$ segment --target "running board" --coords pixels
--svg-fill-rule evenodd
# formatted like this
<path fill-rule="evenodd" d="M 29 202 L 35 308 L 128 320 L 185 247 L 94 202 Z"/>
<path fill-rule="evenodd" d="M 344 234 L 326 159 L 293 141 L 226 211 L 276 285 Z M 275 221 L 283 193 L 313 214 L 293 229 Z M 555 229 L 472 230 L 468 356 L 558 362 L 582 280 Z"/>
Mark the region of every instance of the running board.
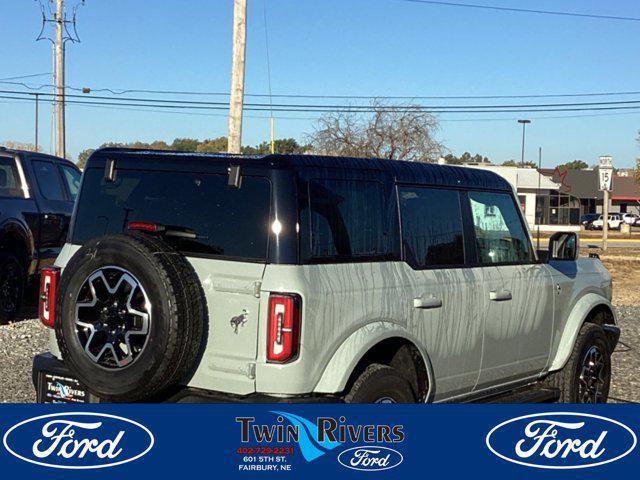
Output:
<path fill-rule="evenodd" d="M 494 404 L 511 403 L 553 403 L 558 401 L 560 397 L 560 393 L 558 389 L 544 388 L 530 388 L 513 391 L 508 393 L 487 398 L 478 403 L 490 403 Z"/>

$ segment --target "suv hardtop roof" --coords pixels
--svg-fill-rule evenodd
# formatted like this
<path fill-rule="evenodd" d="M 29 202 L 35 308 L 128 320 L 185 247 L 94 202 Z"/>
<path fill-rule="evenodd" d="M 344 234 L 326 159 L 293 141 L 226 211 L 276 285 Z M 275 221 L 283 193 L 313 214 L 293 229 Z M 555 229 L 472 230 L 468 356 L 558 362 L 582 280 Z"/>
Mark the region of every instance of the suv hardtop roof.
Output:
<path fill-rule="evenodd" d="M 88 160 L 86 168 L 104 168 L 107 159 L 113 160 L 124 168 L 149 168 L 165 170 L 187 170 L 197 167 L 205 168 L 213 162 L 224 162 L 228 165 L 292 170 L 312 179 L 316 174 L 320 177 L 326 177 L 328 173 L 337 174 L 341 177 L 352 175 L 374 179 L 376 173 L 394 178 L 398 183 L 436 185 L 464 188 L 512 191 L 512 187 L 504 178 L 493 172 L 455 166 L 393 160 L 312 155 L 289 155 L 279 154 L 257 155 L 237 155 L 221 153 L 207 153 L 117 148 L 105 148 L 97 150 Z"/>

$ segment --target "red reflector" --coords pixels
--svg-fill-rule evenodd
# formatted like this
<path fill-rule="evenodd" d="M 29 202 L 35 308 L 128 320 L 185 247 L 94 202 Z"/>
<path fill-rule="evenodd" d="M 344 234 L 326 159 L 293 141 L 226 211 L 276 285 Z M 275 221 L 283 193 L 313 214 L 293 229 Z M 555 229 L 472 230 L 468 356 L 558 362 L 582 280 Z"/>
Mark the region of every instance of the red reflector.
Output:
<path fill-rule="evenodd" d="M 128 230 L 134 230 L 147 232 L 154 233 L 164 231 L 164 226 L 158 224 L 146 222 L 129 222 L 127 225 Z"/>
<path fill-rule="evenodd" d="M 53 328 L 55 324 L 56 295 L 57 285 L 59 279 L 60 271 L 59 267 L 46 267 L 41 270 L 41 275 L 39 297 L 39 317 L 44 326 Z"/>
<path fill-rule="evenodd" d="M 293 359 L 298 355 L 299 339 L 301 307 L 301 300 L 297 295 L 279 294 L 272 294 L 269 299 L 267 361 L 275 363 L 284 363 Z"/>

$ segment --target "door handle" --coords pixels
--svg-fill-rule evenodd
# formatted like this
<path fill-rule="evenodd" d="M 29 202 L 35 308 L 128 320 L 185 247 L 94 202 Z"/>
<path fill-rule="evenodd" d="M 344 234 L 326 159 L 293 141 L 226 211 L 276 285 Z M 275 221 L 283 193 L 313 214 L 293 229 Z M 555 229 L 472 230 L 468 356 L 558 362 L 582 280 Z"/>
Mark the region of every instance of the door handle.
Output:
<path fill-rule="evenodd" d="M 432 295 L 424 295 L 415 299 L 414 297 L 413 304 L 414 308 L 421 309 L 431 309 L 438 308 L 442 307 L 442 300 Z"/>
<path fill-rule="evenodd" d="M 490 291 L 490 300 L 493 301 L 507 301 L 512 299 L 512 294 L 509 290 L 503 289 L 496 291 Z"/>

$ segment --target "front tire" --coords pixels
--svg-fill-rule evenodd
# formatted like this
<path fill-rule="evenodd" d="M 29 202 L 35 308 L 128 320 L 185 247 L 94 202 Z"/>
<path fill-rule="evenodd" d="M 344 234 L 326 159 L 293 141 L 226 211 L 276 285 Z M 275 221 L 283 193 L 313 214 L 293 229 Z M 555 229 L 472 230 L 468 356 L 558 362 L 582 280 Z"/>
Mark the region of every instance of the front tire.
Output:
<path fill-rule="evenodd" d="M 565 367 L 560 371 L 553 374 L 547 379 L 547 383 L 551 386 L 559 389 L 560 393 L 559 403 L 606 403 L 608 398 L 611 379 L 611 354 L 606 335 L 602 327 L 596 324 L 585 323 L 580 330 L 571 355 Z"/>
<path fill-rule="evenodd" d="M 364 371 L 355 381 L 344 398 L 345 403 L 415 403 L 416 399 L 410 384 L 396 369 L 382 364 L 371 364 Z"/>

